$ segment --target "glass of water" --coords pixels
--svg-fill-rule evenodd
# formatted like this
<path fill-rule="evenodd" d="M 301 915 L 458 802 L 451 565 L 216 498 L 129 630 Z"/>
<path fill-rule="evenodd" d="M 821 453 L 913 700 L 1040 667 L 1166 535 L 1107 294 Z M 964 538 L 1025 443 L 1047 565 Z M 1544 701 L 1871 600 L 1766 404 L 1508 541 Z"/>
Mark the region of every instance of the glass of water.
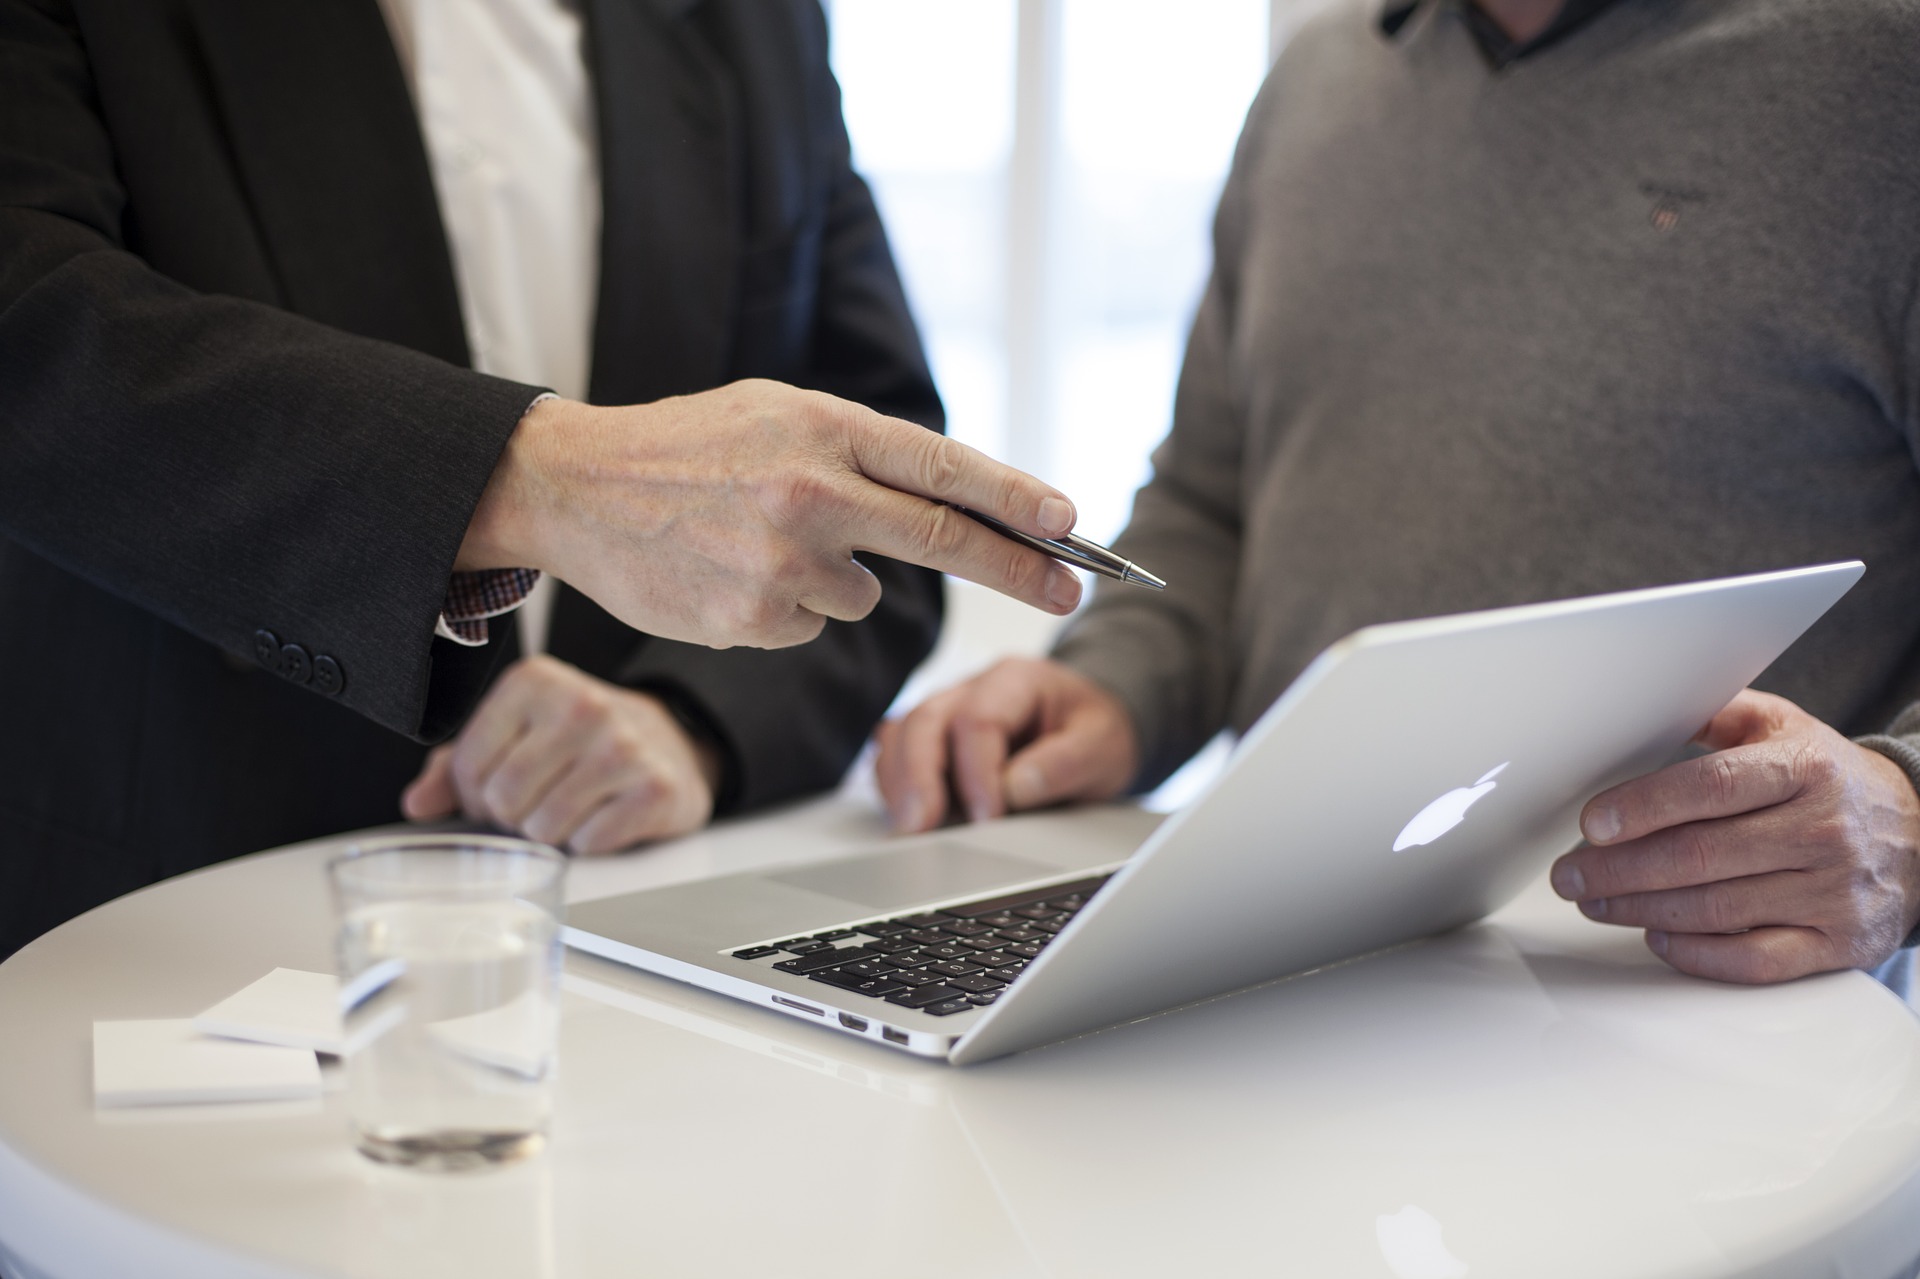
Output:
<path fill-rule="evenodd" d="M 536 1152 L 545 1140 L 552 1104 L 559 1005 L 560 929 L 565 858 L 548 846 L 504 837 L 423 834 L 368 840 L 352 846 L 328 867 L 338 920 L 337 945 L 345 1022 L 348 1107 L 359 1151 L 377 1161 L 439 1170 L 469 1169 L 508 1162 Z"/>

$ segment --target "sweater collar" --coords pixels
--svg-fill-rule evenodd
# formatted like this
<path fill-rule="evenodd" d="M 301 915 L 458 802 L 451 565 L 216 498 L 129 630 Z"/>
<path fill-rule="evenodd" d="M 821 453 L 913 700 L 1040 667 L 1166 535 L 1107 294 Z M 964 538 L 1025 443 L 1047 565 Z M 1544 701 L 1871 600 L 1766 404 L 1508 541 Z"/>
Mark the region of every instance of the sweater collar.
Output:
<path fill-rule="evenodd" d="M 1515 42 L 1472 0 L 1387 0 L 1378 19 L 1379 30 L 1389 39 L 1395 38 L 1417 11 L 1423 8 L 1450 8 L 1459 11 L 1491 68 L 1499 69 L 1557 42 L 1613 5 L 1618 0 L 1566 0 L 1547 28 L 1537 36 L 1525 42 Z"/>

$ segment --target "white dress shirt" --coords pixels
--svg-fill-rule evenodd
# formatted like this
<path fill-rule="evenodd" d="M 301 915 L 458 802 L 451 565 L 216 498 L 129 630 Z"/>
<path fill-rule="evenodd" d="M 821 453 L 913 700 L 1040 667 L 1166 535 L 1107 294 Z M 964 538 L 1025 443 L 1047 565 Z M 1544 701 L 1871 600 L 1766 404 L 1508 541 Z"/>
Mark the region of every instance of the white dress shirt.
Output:
<path fill-rule="evenodd" d="M 598 280 L 601 201 L 594 109 L 582 50 L 582 19 L 575 0 L 378 0 L 412 91 L 449 244 L 472 363 L 481 372 L 546 386 L 574 400 L 587 396 Z M 527 652 L 544 650 L 554 582 L 543 579 L 518 613 Z"/>

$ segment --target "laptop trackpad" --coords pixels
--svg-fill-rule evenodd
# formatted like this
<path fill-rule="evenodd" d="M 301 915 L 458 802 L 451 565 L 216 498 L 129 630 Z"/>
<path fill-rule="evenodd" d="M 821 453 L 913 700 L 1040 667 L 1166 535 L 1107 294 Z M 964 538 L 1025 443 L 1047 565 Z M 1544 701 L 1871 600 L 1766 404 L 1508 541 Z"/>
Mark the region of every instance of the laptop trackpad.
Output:
<path fill-rule="evenodd" d="M 1061 876 L 1060 868 L 1007 854 L 983 850 L 956 841 L 938 840 L 917 848 L 877 853 L 765 876 L 770 880 L 882 910 L 961 897 L 1008 885 Z"/>

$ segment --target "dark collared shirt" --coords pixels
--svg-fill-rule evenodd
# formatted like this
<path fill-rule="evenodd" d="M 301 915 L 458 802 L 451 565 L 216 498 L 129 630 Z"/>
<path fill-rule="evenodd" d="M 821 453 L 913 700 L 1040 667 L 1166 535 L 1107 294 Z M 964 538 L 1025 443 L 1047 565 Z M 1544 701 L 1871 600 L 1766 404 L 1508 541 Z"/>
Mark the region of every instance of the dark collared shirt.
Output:
<path fill-rule="evenodd" d="M 1498 69 L 1556 42 L 1613 4 L 1616 0 L 1566 0 L 1547 27 L 1538 36 L 1524 42 L 1514 41 L 1474 0 L 1438 0 L 1442 3 L 1458 4 L 1473 35 L 1491 67 Z M 1391 37 L 1425 0 L 1395 0 L 1382 11 L 1380 28 Z"/>

